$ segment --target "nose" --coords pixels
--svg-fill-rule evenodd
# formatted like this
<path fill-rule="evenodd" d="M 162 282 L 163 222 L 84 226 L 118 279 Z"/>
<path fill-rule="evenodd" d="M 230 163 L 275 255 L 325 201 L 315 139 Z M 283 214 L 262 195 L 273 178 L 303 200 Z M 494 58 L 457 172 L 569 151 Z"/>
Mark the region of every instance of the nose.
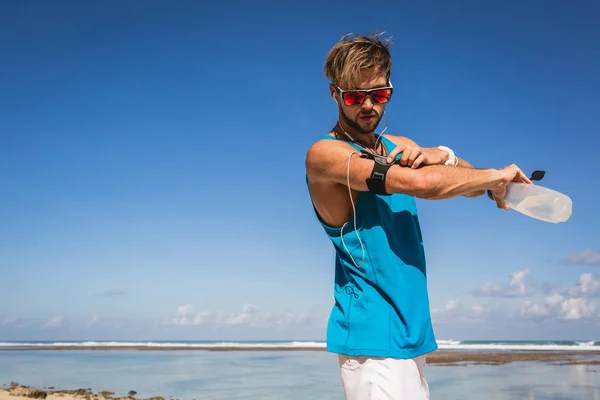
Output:
<path fill-rule="evenodd" d="M 366 97 L 361 105 L 361 109 L 368 109 L 366 110 L 372 109 L 374 105 L 372 101 L 371 102 L 371 97 L 370 95 L 366 96 Z"/>

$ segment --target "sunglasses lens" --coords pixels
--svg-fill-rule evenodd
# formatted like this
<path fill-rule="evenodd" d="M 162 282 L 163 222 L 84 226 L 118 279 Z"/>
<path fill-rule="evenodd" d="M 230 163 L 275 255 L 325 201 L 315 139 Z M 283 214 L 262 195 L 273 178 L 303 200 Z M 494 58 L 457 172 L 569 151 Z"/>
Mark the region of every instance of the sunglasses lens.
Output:
<path fill-rule="evenodd" d="M 373 102 L 376 103 L 386 103 L 390 100 L 391 96 L 391 90 L 387 89 L 383 89 L 385 90 L 379 90 L 372 92 L 372 96 L 371 97 Z"/>
<path fill-rule="evenodd" d="M 363 103 L 367 95 L 367 91 L 351 91 L 343 93 L 343 98 L 345 105 L 350 106 L 359 105 Z M 392 93 L 392 89 L 381 89 L 369 93 L 373 103 L 378 104 L 386 103 L 390 101 Z"/>
<path fill-rule="evenodd" d="M 347 92 L 345 93 L 344 94 L 344 101 L 347 106 L 351 106 L 353 105 L 360 104 L 364 101 L 365 95 L 364 93 L 360 92 Z"/>

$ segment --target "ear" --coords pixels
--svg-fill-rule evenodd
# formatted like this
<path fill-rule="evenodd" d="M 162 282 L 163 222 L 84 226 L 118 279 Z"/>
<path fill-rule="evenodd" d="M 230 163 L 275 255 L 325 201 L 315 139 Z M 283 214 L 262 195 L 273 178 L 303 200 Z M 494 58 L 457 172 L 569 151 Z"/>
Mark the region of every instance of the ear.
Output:
<path fill-rule="evenodd" d="M 336 91 L 334 86 L 331 83 L 329 86 L 330 94 L 333 99 L 337 101 L 335 95 L 336 95 Z"/>

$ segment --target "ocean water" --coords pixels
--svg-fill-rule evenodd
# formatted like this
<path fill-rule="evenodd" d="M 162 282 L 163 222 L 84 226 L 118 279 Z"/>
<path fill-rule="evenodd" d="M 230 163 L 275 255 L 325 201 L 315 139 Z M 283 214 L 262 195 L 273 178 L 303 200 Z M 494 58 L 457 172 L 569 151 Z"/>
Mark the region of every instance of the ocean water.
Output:
<path fill-rule="evenodd" d="M 163 350 L 144 351 L 128 350 L 21 350 L 0 351 L 0 384 L 8 384 L 13 381 L 26 385 L 40 387 L 53 386 L 66 389 L 89 388 L 95 391 L 109 390 L 125 396 L 129 390 L 136 390 L 138 397 L 160 396 L 185 400 L 222 400 L 229 399 L 260 400 L 283 399 L 296 400 L 305 399 L 344 400 L 336 356 L 321 350 L 301 350 L 293 351 L 263 350 L 264 346 L 273 343 L 253 343 L 245 342 L 237 345 L 253 344 L 258 349 L 241 351 Z M 431 399 L 458 400 L 484 399 L 501 400 L 525 399 L 532 400 L 600 400 L 600 365 L 557 365 L 539 362 L 519 362 L 504 365 L 426 366 L 426 377 L 430 385 Z M 585 343 L 568 345 L 574 349 L 596 344 Z M 206 345 L 223 345 L 216 342 L 195 342 Z M 289 346 L 304 346 L 300 343 L 288 342 Z"/>
<path fill-rule="evenodd" d="M 30 348 L 44 348 L 57 346 L 78 348 L 95 347 L 120 348 L 124 347 L 139 346 L 168 349 L 172 347 L 185 348 L 220 348 L 224 347 L 235 348 L 251 348 L 259 350 L 273 348 L 306 348 L 313 349 L 326 347 L 326 343 L 322 341 L 241 341 L 237 342 L 215 341 L 28 341 L 16 342 L 0 341 L 0 349 L 5 348 L 25 347 Z M 558 341 L 471 341 L 449 340 L 437 340 L 438 346 L 440 350 L 460 350 L 475 351 L 479 350 L 508 351 L 528 350 L 535 351 L 539 350 L 560 351 L 586 351 L 593 350 L 600 351 L 600 341 L 572 341 L 568 340 Z"/>

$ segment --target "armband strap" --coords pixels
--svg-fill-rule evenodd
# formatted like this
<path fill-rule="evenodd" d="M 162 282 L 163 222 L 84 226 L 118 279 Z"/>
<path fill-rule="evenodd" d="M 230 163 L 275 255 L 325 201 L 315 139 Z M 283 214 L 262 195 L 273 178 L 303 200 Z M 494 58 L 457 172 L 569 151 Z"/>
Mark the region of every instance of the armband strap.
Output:
<path fill-rule="evenodd" d="M 361 153 L 361 157 L 371 159 L 375 161 L 370 177 L 366 179 L 366 183 L 369 190 L 370 191 L 376 194 L 383 195 L 391 195 L 386 192 L 385 185 L 386 176 L 389 169 L 396 162 L 389 164 L 385 156 L 376 155 L 366 151 L 362 150 Z"/>

